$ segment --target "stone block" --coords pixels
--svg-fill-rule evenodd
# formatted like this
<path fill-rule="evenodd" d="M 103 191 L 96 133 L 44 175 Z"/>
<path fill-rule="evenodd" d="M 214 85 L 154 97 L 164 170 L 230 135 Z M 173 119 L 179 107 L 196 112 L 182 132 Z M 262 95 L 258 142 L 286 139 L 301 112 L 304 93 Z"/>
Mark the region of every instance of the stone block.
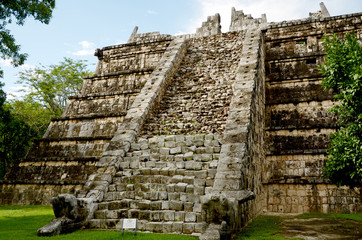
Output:
<path fill-rule="evenodd" d="M 184 205 L 184 211 L 188 212 L 192 212 L 193 210 L 194 203 L 192 202 L 185 202 Z"/>
<path fill-rule="evenodd" d="M 172 232 L 175 233 L 182 233 L 183 231 L 183 222 L 173 222 L 172 228 Z"/>
<path fill-rule="evenodd" d="M 182 211 L 183 209 L 183 202 L 179 201 L 178 201 L 173 200 L 169 201 L 169 209 L 171 210 Z"/>
<path fill-rule="evenodd" d="M 194 186 L 194 188 L 193 193 L 197 195 L 204 195 L 205 193 L 205 187 L 203 186 Z"/>
<path fill-rule="evenodd" d="M 184 160 L 184 155 L 182 154 L 177 154 L 174 159 L 176 160 L 174 161 L 180 162 Z"/>
<path fill-rule="evenodd" d="M 194 192 L 194 186 L 192 185 L 187 185 L 186 188 L 186 193 L 188 193 L 193 194 Z"/>
<path fill-rule="evenodd" d="M 170 148 L 164 147 L 162 148 L 160 148 L 160 154 L 163 155 L 169 155 L 170 153 Z"/>
<path fill-rule="evenodd" d="M 175 192 L 185 192 L 186 190 L 187 183 L 184 183 L 180 182 L 182 183 L 177 183 L 175 186 Z"/>
<path fill-rule="evenodd" d="M 168 193 L 166 191 L 162 191 L 158 193 L 158 199 L 161 200 L 167 200 L 168 198 Z"/>
<path fill-rule="evenodd" d="M 168 200 L 180 200 L 180 193 L 179 192 L 176 192 L 172 193 L 168 193 Z"/>
<path fill-rule="evenodd" d="M 177 142 L 181 142 L 185 141 L 185 136 L 183 135 L 175 135 L 175 141 Z"/>
<path fill-rule="evenodd" d="M 150 210 L 161 210 L 162 208 L 162 201 L 151 201 L 150 204 Z"/>
<path fill-rule="evenodd" d="M 168 148 L 170 148 L 171 149 L 176 147 L 176 142 L 172 141 L 166 141 L 165 143 L 165 147 Z"/>
<path fill-rule="evenodd" d="M 174 141 L 172 142 L 176 141 L 176 136 L 174 135 L 167 135 L 169 136 L 165 136 L 164 140 L 167 142 L 168 141 Z"/>
<path fill-rule="evenodd" d="M 162 217 L 161 218 L 165 221 L 174 221 L 175 219 L 175 211 L 171 210 L 166 210 L 161 212 Z"/>
<path fill-rule="evenodd" d="M 170 149 L 170 154 L 174 155 L 177 154 L 181 154 L 182 153 L 182 149 L 180 145 L 179 147 L 174 147 Z"/>
<path fill-rule="evenodd" d="M 195 231 L 193 232 L 198 233 L 204 233 L 206 231 L 207 227 L 207 223 L 196 223 L 194 226 Z"/>
<path fill-rule="evenodd" d="M 163 224 L 158 222 L 150 222 L 146 224 L 146 230 L 151 232 L 158 233 L 162 233 L 163 231 Z"/>
<path fill-rule="evenodd" d="M 185 212 L 183 211 L 176 211 L 175 214 L 175 221 L 179 221 L 183 222 L 184 220 Z"/>
<path fill-rule="evenodd" d="M 138 208 L 141 210 L 148 210 L 150 209 L 150 205 L 151 201 L 147 200 L 141 200 L 143 201 L 139 201 L 138 204 Z"/>
<path fill-rule="evenodd" d="M 183 226 L 183 233 L 186 234 L 191 234 L 195 232 L 195 223 L 184 223 Z"/>
<path fill-rule="evenodd" d="M 142 210 L 144 211 L 140 211 L 138 217 L 138 219 L 143 220 L 150 220 L 150 211 L 146 210 Z"/>
<path fill-rule="evenodd" d="M 201 213 L 202 209 L 202 207 L 201 203 L 195 203 L 193 206 L 193 210 L 192 211 L 196 213 Z"/>
<path fill-rule="evenodd" d="M 153 221 L 158 221 L 162 220 L 160 218 L 160 212 L 158 211 L 151 211 L 150 214 L 150 220 Z"/>
<path fill-rule="evenodd" d="M 107 219 L 117 219 L 118 217 L 118 211 L 116 210 L 108 210 L 107 212 L 106 210 L 106 215 L 105 215 Z"/>
<path fill-rule="evenodd" d="M 183 155 L 183 159 L 187 161 L 193 160 L 194 156 L 194 152 L 187 152 Z"/>
<path fill-rule="evenodd" d="M 163 225 L 163 233 L 171 233 L 172 231 L 172 227 L 173 223 L 171 222 L 164 222 Z"/>

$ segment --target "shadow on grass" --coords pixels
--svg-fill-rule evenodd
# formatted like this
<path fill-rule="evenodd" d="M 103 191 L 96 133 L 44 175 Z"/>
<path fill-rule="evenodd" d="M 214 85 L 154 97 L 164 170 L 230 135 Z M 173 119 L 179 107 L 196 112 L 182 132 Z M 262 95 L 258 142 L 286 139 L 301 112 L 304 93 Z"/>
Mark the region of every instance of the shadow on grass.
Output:
<path fill-rule="evenodd" d="M 76 239 L 99 240 L 120 240 L 124 239 L 151 240 L 196 240 L 196 237 L 171 234 L 161 234 L 139 233 L 135 236 L 133 232 L 126 232 L 123 236 L 120 231 L 106 231 L 84 230 L 80 230 L 70 234 L 51 237 L 37 237 L 37 229 L 49 223 L 54 217 L 54 215 L 51 207 L 47 206 L 0 206 L 0 240 L 53 240 L 64 239 L 71 240 Z"/>

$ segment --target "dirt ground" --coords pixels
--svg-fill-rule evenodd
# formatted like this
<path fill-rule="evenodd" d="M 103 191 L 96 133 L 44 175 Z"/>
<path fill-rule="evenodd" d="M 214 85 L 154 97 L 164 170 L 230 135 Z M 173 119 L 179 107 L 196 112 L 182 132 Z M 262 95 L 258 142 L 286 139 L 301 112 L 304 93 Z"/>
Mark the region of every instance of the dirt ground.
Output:
<path fill-rule="evenodd" d="M 347 240 L 362 240 L 362 222 L 359 222 L 351 220 L 332 219 L 326 218 L 315 218 L 305 219 L 291 218 L 283 219 L 283 223 L 281 224 L 283 233 L 279 235 L 285 238 L 298 238 L 308 240 L 340 240 L 338 239 Z"/>

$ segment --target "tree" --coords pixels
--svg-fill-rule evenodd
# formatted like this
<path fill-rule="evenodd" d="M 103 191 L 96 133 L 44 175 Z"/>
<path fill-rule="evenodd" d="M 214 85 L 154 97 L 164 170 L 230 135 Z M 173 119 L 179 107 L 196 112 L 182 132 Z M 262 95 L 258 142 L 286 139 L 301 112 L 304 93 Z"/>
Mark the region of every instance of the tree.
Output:
<path fill-rule="evenodd" d="M 339 186 L 346 185 L 352 188 L 358 186 L 362 186 L 362 48 L 357 38 L 352 34 L 345 35 L 345 40 L 339 39 L 335 34 L 330 38 L 324 37 L 324 45 L 326 52 L 326 59 L 321 69 L 324 76 L 321 84 L 327 89 L 332 89 L 335 94 L 335 100 L 339 103 L 330 110 L 339 117 L 339 128 L 335 133 L 331 134 L 331 142 L 327 152 L 327 157 L 326 166 L 324 169 L 324 173 L 331 181 Z"/>
<path fill-rule="evenodd" d="M 16 20 L 16 25 L 23 25 L 27 17 L 32 16 L 34 19 L 46 24 L 48 24 L 51 18 L 53 10 L 55 6 L 55 0 L 4 0 L 0 2 L 0 58 L 5 59 L 11 59 L 14 66 L 18 66 L 23 64 L 28 55 L 20 53 L 20 46 L 15 43 L 15 39 L 7 28 L 7 24 L 12 23 L 14 17 Z M 0 68 L 0 77 L 3 77 L 3 72 Z"/>
<path fill-rule="evenodd" d="M 15 99 L 12 100 L 7 103 L 9 105 L 9 109 L 11 109 L 12 114 L 17 115 L 35 131 L 35 137 L 42 137 L 46 130 L 49 124 L 52 117 L 55 115 L 51 112 L 41 104 L 26 96 L 23 100 Z"/>
<path fill-rule="evenodd" d="M 69 96 L 76 94 L 81 90 L 83 79 L 84 77 L 92 74 L 87 68 L 86 61 L 82 60 L 73 60 L 69 58 L 64 58 L 64 60 L 57 65 L 51 65 L 48 67 L 41 66 L 34 69 L 30 69 L 20 72 L 19 75 L 20 80 L 18 82 L 30 91 L 25 97 L 28 98 L 28 102 L 34 101 L 39 103 L 51 113 L 53 117 L 60 116 L 64 110 Z"/>
<path fill-rule="evenodd" d="M 31 140 L 37 133 L 17 115 L 12 114 L 9 108 L 5 103 L 6 95 L 1 88 L 4 85 L 0 83 L 0 149 L 0 179 L 2 179 L 5 174 L 12 166 L 18 162 L 20 158 L 24 157 L 28 150 L 31 144 Z"/>
<path fill-rule="evenodd" d="M 20 80 L 17 82 L 24 85 L 26 94 L 22 100 L 17 99 L 13 100 L 8 103 L 11 108 L 12 113 L 18 116 L 36 131 L 37 137 L 41 137 L 45 132 L 51 120 L 51 118 L 60 116 L 64 110 L 69 96 L 79 93 L 84 77 L 92 74 L 87 68 L 86 61 L 82 60 L 73 60 L 66 57 L 63 61 L 56 65 L 51 65 L 47 67 L 41 66 L 34 69 L 25 70 L 19 73 Z"/>
<path fill-rule="evenodd" d="M 46 24 L 50 21 L 55 4 L 55 0 L 2 0 L 0 3 L 0 59 L 10 59 L 13 66 L 16 67 L 23 64 L 27 57 L 28 54 L 20 53 L 20 46 L 15 43 L 15 39 L 7 28 L 7 25 L 11 23 L 15 19 L 17 25 L 24 25 L 25 19 L 31 16 L 36 20 Z M 8 169 L 22 157 L 25 155 L 31 143 L 31 139 L 34 135 L 33 129 L 21 119 L 20 115 L 12 114 L 11 112 L 11 108 L 5 103 L 6 95 L 2 89 L 3 84 L 0 81 L 0 180 Z M 0 78 L 3 78 L 3 72 L 0 68 Z"/>

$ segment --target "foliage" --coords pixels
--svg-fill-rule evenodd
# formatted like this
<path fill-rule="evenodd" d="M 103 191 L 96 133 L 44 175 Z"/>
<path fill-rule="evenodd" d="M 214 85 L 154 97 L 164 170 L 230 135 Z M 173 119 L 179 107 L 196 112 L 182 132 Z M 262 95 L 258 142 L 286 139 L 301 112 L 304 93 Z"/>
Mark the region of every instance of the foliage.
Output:
<path fill-rule="evenodd" d="M 53 117 L 60 116 L 66 105 L 68 97 L 77 93 L 80 91 L 84 77 L 92 74 L 87 68 L 86 61 L 82 60 L 73 60 L 69 58 L 64 58 L 64 60 L 57 65 L 51 65 L 47 67 L 41 66 L 34 69 L 28 69 L 20 72 L 19 76 L 20 80 L 17 82 L 24 85 L 24 87 L 30 91 L 26 97 L 26 102 L 30 103 L 35 102 L 39 103 L 51 113 Z"/>
<path fill-rule="evenodd" d="M 346 185 L 352 188 L 362 184 L 362 47 L 353 33 L 345 35 L 345 40 L 340 39 L 334 34 L 332 38 L 324 37 L 324 45 L 326 52 L 326 60 L 321 69 L 324 76 L 322 83 L 326 89 L 332 89 L 335 94 L 335 101 L 339 101 L 337 105 L 331 109 L 339 118 L 340 129 L 331 135 L 331 142 L 327 151 L 328 153 L 326 165 L 324 169 L 325 176 L 329 178 L 331 182 L 339 185 Z"/>
<path fill-rule="evenodd" d="M 0 179 L 2 179 L 5 174 L 10 168 L 12 165 L 16 164 L 19 159 L 25 156 L 29 147 L 31 143 L 31 139 L 36 135 L 36 132 L 17 115 L 12 113 L 8 106 L 4 104 L 6 97 L 5 93 L 0 89 L 0 153 Z M 0 87 L 3 85 L 0 83 Z"/>
<path fill-rule="evenodd" d="M 55 6 L 55 0 L 10 0 L 5 1 L 1 1 L 0 4 L 0 59 L 11 59 L 14 66 L 17 66 L 23 64 L 28 55 L 20 53 L 20 46 L 15 43 L 15 39 L 7 28 L 8 24 L 12 23 L 14 17 L 16 20 L 16 24 L 20 25 L 24 24 L 26 18 L 32 16 L 34 19 L 46 24 L 48 24 L 51 18 L 53 10 Z M 0 68 L 0 77 L 3 77 L 3 72 Z"/>
<path fill-rule="evenodd" d="M 195 240 L 198 238 L 191 236 L 184 236 L 182 235 L 139 233 L 135 236 L 132 232 L 127 232 L 122 236 L 120 231 L 83 231 L 85 230 L 75 232 L 70 234 L 62 235 L 51 237 L 38 237 L 36 234 L 37 229 L 50 222 L 50 221 L 54 216 L 51 206 L 0 206 L 0 239 L 8 240 L 11 239 L 34 240 L 45 239 L 49 240 L 62 239 L 67 240 L 80 239 L 99 240 L 97 239 L 107 240 L 126 239 L 153 240 Z"/>
<path fill-rule="evenodd" d="M 35 133 L 35 137 L 42 137 L 46 130 L 49 124 L 51 119 L 54 115 L 47 109 L 41 104 L 28 97 L 27 97 L 22 100 L 13 99 L 7 103 L 8 107 L 10 108 L 12 113 L 18 116 L 26 123 L 32 128 Z"/>

